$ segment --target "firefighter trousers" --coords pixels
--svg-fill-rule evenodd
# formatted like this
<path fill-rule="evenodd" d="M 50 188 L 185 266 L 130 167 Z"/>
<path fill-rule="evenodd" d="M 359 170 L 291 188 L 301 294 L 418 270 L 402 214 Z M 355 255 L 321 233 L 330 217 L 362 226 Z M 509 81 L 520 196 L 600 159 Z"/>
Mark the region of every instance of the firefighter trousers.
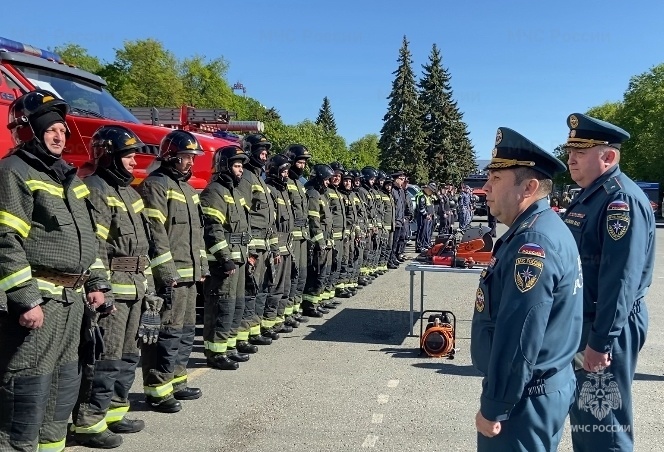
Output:
<path fill-rule="evenodd" d="M 161 316 L 162 323 L 157 344 L 143 345 L 142 350 L 142 364 L 145 395 L 155 400 L 160 400 L 171 398 L 173 392 L 187 388 L 187 365 L 193 346 L 195 335 L 195 307 L 197 292 L 196 284 L 192 282 L 183 282 L 174 287 L 172 305 L 163 310 Z"/>
<path fill-rule="evenodd" d="M 204 299 L 205 297 L 203 335 L 205 355 L 209 358 L 218 354 L 225 354 L 227 350 L 235 348 L 240 332 L 240 324 L 244 312 L 245 274 L 244 264 L 238 264 L 234 273 L 228 275 L 221 271 L 213 271 L 211 276 L 207 278 L 204 284 Z M 243 336 L 242 340 L 248 340 L 248 329 Z"/>
<path fill-rule="evenodd" d="M 352 250 L 354 243 L 354 233 L 345 237 L 343 244 L 341 263 L 341 277 L 339 285 L 343 288 L 350 288 L 354 287 L 353 280 L 353 270 Z"/>
<path fill-rule="evenodd" d="M 331 266 L 332 253 L 330 249 L 326 249 L 314 248 L 314 244 L 310 243 L 308 245 L 309 252 L 308 259 L 307 280 L 303 296 L 303 308 L 311 308 L 316 306 L 323 300 L 322 296 L 325 290 L 326 284 L 329 278 L 329 273 Z"/>
<path fill-rule="evenodd" d="M 269 281 L 270 281 L 265 311 L 261 324 L 262 329 L 272 328 L 276 325 L 281 325 L 285 320 L 286 311 L 288 304 L 288 299 L 290 292 L 292 258 L 290 254 L 281 256 L 281 261 L 279 264 L 271 263 L 268 266 Z M 292 306 L 289 313 L 292 314 Z"/>
<path fill-rule="evenodd" d="M 292 302 L 293 309 L 293 313 L 299 313 L 302 302 L 302 297 L 307 279 L 307 240 L 294 239 L 292 243 L 291 277 L 291 282 L 289 298 Z"/>
<path fill-rule="evenodd" d="M 42 328 L 31 330 L 20 326 L 18 313 L 0 313 L 0 401 L 0 451 L 26 451 L 45 450 L 58 452 L 64 450 L 69 418 L 76 402 L 80 383 L 78 354 L 84 305 L 83 294 L 65 288 L 67 304 L 45 297 L 41 306 L 44 316 L 44 322 Z"/>
<path fill-rule="evenodd" d="M 73 412 L 73 422 L 76 433 L 90 434 L 99 433 L 105 430 L 108 424 L 122 420 L 129 409 L 129 392 L 135 378 L 135 373 L 139 358 L 139 350 L 136 337 L 140 321 L 142 303 L 136 300 L 130 301 L 115 299 L 116 312 L 99 316 L 98 324 L 103 332 L 105 350 L 100 359 L 91 365 L 84 365 L 79 397 Z"/>
<path fill-rule="evenodd" d="M 371 231 L 366 238 L 365 246 L 363 250 L 363 255 L 361 273 L 364 275 L 372 273 L 374 271 L 373 266 L 373 261 L 375 253 L 375 235 Z"/>
<path fill-rule="evenodd" d="M 242 323 L 242 328 L 249 330 L 249 334 L 252 336 L 260 334 L 260 327 L 265 308 L 267 298 L 268 282 L 266 277 L 267 271 L 267 259 L 270 252 L 266 250 L 257 250 L 258 255 L 255 266 L 246 265 L 245 294 L 245 306 Z"/>
<path fill-rule="evenodd" d="M 332 251 L 332 261 L 330 277 L 330 282 L 326 290 L 330 292 L 332 297 L 333 297 L 337 289 L 343 289 L 345 286 L 344 282 L 346 275 L 343 267 L 344 245 L 344 239 L 334 239 L 334 243 Z"/>

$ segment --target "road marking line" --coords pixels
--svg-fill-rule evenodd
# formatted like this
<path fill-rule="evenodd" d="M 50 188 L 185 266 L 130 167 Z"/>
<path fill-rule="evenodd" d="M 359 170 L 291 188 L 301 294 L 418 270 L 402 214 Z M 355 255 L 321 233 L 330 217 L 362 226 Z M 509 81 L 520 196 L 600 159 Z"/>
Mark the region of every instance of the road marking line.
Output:
<path fill-rule="evenodd" d="M 373 448 L 378 440 L 378 436 L 369 434 L 365 439 L 361 447 L 364 448 Z"/>
<path fill-rule="evenodd" d="M 378 403 L 380 404 L 384 404 L 388 402 L 389 400 L 389 395 L 383 394 L 379 394 L 377 398 Z"/>
<path fill-rule="evenodd" d="M 190 380 L 201 375 L 206 372 L 210 370 L 212 368 L 206 367 L 202 367 L 204 368 L 199 368 L 192 371 L 187 374 L 187 379 Z"/>
<path fill-rule="evenodd" d="M 381 424 L 383 420 L 384 416 L 384 414 L 380 413 L 373 413 L 372 416 L 372 424 Z"/>
<path fill-rule="evenodd" d="M 389 380 L 387 384 L 388 387 L 390 388 L 394 388 L 398 386 L 399 382 L 399 380 L 397 379 L 393 380 Z"/>

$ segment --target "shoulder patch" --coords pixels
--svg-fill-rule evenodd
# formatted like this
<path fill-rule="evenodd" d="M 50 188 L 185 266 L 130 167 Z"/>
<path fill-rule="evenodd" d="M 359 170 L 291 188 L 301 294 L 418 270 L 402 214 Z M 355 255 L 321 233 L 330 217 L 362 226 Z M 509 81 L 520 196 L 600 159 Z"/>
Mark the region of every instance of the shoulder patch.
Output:
<path fill-rule="evenodd" d="M 607 193 L 607 194 L 611 194 L 616 192 L 620 190 L 622 187 L 617 177 L 612 177 L 606 181 L 603 185 L 603 187 Z"/>
<path fill-rule="evenodd" d="M 610 203 L 607 208 L 608 211 L 630 211 L 630 207 L 628 203 L 625 202 L 620 200 L 617 200 Z"/>
<path fill-rule="evenodd" d="M 514 276 L 515 283 L 518 289 L 523 293 L 527 292 L 536 285 L 544 267 L 544 261 L 537 257 L 532 257 L 518 256 L 515 261 Z"/>
<path fill-rule="evenodd" d="M 485 296 L 483 291 L 482 288 L 478 288 L 476 293 L 476 297 L 475 306 L 477 311 L 479 312 L 483 312 L 485 307 Z"/>
<path fill-rule="evenodd" d="M 519 248 L 518 253 L 521 254 L 539 257 L 540 258 L 545 258 L 545 250 L 539 245 L 535 243 L 526 243 Z"/>
<path fill-rule="evenodd" d="M 627 232 L 630 226 L 631 220 L 629 214 L 624 211 L 616 210 L 611 210 L 611 212 L 619 212 L 617 213 L 608 213 L 606 221 L 606 225 L 609 236 L 615 241 L 621 239 Z"/>

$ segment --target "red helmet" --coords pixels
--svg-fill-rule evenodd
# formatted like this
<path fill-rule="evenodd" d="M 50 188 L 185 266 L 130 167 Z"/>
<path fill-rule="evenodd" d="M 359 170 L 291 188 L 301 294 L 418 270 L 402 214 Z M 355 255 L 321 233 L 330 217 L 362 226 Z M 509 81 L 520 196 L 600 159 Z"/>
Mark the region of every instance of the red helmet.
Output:
<path fill-rule="evenodd" d="M 66 135 L 68 139 L 70 132 L 66 124 L 65 119 L 69 111 L 69 105 L 50 91 L 38 89 L 30 92 L 14 100 L 10 106 L 9 111 L 9 122 L 7 127 L 11 132 L 13 141 L 16 146 L 34 139 L 36 135 L 35 128 L 35 120 L 46 113 L 53 112 L 60 116 L 67 130 Z M 36 137 L 41 140 L 42 137 Z"/>

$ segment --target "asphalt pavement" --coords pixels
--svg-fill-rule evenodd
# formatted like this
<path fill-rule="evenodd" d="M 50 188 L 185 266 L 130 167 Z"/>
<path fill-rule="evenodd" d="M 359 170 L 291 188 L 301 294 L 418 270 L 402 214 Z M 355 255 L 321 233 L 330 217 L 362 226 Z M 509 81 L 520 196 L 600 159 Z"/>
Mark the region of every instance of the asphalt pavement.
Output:
<path fill-rule="evenodd" d="M 241 452 L 358 451 L 367 449 L 379 451 L 471 451 L 475 449 L 476 433 L 473 420 L 479 405 L 481 379 L 472 366 L 469 353 L 470 323 L 472 318 L 478 274 L 433 273 L 425 276 L 425 309 L 451 310 L 457 317 L 457 352 L 454 360 L 429 358 L 418 354 L 419 337 L 409 337 L 409 276 L 403 266 L 382 276 L 322 319 L 313 319 L 268 346 L 264 346 L 236 371 L 220 371 L 206 368 L 200 328 L 189 366 L 189 384 L 203 389 L 203 398 L 193 401 L 184 401 L 181 413 L 162 414 L 149 411 L 143 402 L 140 370 L 132 391 L 132 409 L 128 417 L 144 419 L 147 425 L 143 432 L 124 436 L 124 443 L 119 450 L 140 451 Z M 647 298 L 650 315 L 650 329 L 645 347 L 640 356 L 634 388 L 636 451 L 664 451 L 661 403 L 664 397 L 664 328 L 664 306 L 658 302 L 664 291 L 664 237 L 657 232 L 657 264 L 651 289 Z M 559 451 L 571 451 L 570 433 L 567 428 Z M 507 229 L 499 225 L 499 235 Z M 81 446 L 67 450 L 85 450 Z M 420 333 L 416 322 L 415 335 Z"/>

